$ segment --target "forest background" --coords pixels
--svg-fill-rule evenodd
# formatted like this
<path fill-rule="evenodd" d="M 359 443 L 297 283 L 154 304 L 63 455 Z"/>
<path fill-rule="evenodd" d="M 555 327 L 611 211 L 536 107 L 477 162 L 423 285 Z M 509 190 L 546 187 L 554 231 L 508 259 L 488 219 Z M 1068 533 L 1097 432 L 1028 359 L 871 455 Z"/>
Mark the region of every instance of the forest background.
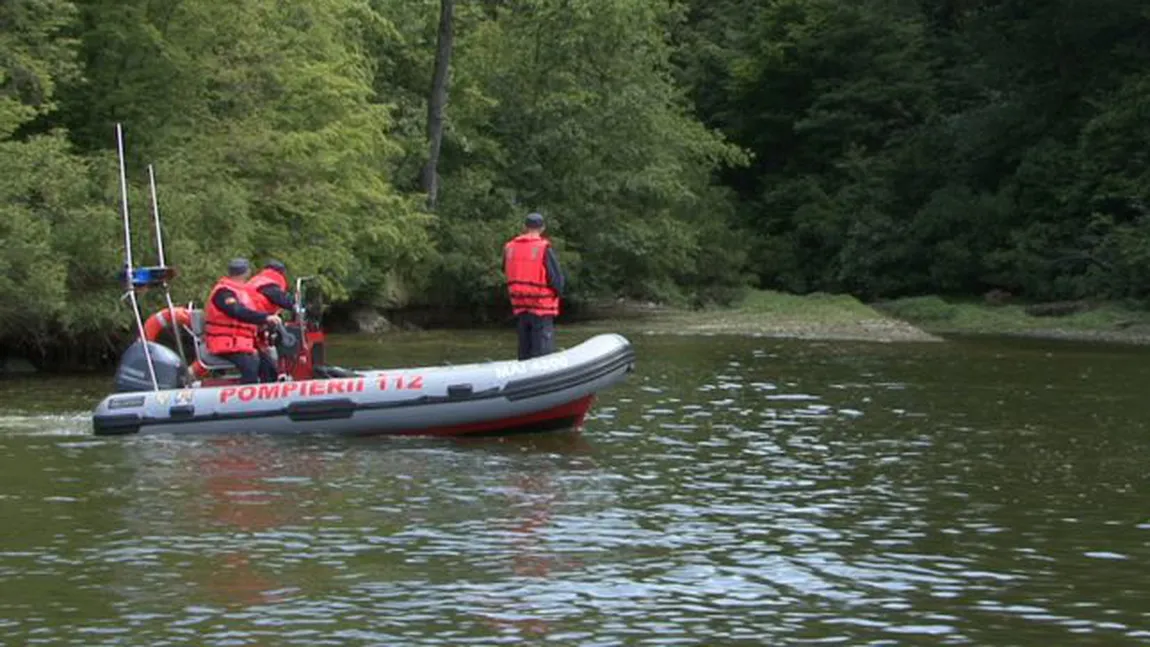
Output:
<path fill-rule="evenodd" d="M 3 0 L 0 17 L 0 346 L 36 355 L 105 353 L 120 342 L 129 322 L 113 277 L 123 261 L 114 124 L 124 123 L 137 259 L 153 259 L 146 166 L 155 165 L 168 256 L 182 273 L 173 290 L 177 301 L 201 300 L 231 256 L 284 260 L 293 275 L 316 275 L 335 309 L 433 310 L 478 323 L 500 319 L 505 306 L 499 251 L 529 211 L 543 212 L 569 278 L 568 308 L 622 298 L 697 307 L 732 302 L 747 288 L 851 294 L 867 301 L 922 295 L 976 297 L 989 292 L 1031 302 L 1086 299 L 1142 303 L 1150 294 L 1150 7 L 1138 0 L 335 0 Z"/>

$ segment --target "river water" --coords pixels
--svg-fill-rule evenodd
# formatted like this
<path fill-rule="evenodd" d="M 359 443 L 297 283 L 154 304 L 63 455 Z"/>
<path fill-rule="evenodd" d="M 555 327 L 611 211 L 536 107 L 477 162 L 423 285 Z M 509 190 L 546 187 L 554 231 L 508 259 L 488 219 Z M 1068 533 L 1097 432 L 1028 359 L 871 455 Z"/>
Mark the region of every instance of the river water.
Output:
<path fill-rule="evenodd" d="M 639 362 L 628 383 L 601 396 L 583 431 L 477 440 L 232 437 L 198 438 L 92 437 L 86 413 L 109 387 L 109 377 L 0 380 L 0 645 L 492 645 L 496 644 L 615 645 L 907 644 L 1046 645 L 1150 645 L 1150 406 L 1144 377 L 1150 351 L 1125 347 L 1013 340 L 953 340 L 940 344 L 866 344 L 713 336 L 648 336 L 632 331 Z M 387 339 L 336 338 L 332 358 L 346 365 L 405 365 L 508 357 L 513 351 L 512 332 L 416 333 Z M 572 344 L 594 331 L 563 329 L 560 343 Z"/>

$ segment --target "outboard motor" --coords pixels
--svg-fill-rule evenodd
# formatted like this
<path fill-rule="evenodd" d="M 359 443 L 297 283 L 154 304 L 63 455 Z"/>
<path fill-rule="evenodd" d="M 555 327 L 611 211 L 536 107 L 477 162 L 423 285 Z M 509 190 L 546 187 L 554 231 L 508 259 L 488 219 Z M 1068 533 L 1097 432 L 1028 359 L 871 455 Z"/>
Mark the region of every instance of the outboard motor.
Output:
<path fill-rule="evenodd" d="M 115 388 L 117 392 L 133 392 L 154 390 L 148 367 L 148 362 L 141 341 L 137 340 L 123 354 L 115 375 Z M 156 381 L 160 389 L 169 389 L 180 388 L 186 385 L 187 366 L 176 353 L 167 347 L 153 342 L 147 342 L 155 372 Z"/>

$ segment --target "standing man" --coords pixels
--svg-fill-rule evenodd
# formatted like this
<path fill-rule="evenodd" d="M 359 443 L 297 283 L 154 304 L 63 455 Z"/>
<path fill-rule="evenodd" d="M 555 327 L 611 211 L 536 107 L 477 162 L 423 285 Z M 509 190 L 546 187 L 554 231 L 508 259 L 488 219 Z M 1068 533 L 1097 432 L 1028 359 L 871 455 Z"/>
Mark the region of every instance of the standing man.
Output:
<path fill-rule="evenodd" d="M 260 325 L 279 325 L 282 321 L 276 314 L 267 314 L 256 310 L 251 290 L 245 283 L 250 275 L 250 265 L 245 258 L 232 259 L 228 266 L 228 276 L 220 278 L 213 288 L 206 303 L 204 333 L 208 352 L 232 363 L 241 372 L 241 383 L 248 384 L 276 380 L 276 368 L 266 356 L 257 352 L 256 343 Z"/>
<path fill-rule="evenodd" d="M 541 356 L 554 352 L 554 317 L 559 314 L 559 305 L 564 286 L 564 278 L 555 253 L 547 239 L 542 236 L 545 226 L 543 216 L 538 213 L 531 213 L 526 218 L 523 232 L 504 245 L 504 269 L 513 313 L 517 318 L 518 340 L 518 360 L 523 360 Z"/>

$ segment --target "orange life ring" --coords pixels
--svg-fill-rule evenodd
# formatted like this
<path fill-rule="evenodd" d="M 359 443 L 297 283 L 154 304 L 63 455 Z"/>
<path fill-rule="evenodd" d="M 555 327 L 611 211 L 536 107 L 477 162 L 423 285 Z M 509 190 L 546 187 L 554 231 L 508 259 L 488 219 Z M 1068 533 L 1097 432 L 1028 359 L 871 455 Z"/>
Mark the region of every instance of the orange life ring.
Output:
<path fill-rule="evenodd" d="M 191 315 L 187 308 L 181 307 L 176 307 L 170 311 L 167 309 L 162 309 L 156 312 L 147 319 L 144 325 L 144 332 L 145 338 L 149 341 L 156 342 L 165 329 L 169 327 L 169 314 L 174 315 L 175 323 L 191 329 Z"/>
<path fill-rule="evenodd" d="M 170 323 L 169 319 L 172 314 L 176 324 L 191 329 L 192 325 L 191 313 L 186 307 L 176 307 L 172 309 L 162 309 L 156 312 L 147 319 L 144 325 L 144 334 L 147 341 L 157 342 L 163 331 L 169 327 Z M 196 377 L 202 378 L 209 375 L 210 371 L 197 357 L 191 364 L 190 369 Z"/>

